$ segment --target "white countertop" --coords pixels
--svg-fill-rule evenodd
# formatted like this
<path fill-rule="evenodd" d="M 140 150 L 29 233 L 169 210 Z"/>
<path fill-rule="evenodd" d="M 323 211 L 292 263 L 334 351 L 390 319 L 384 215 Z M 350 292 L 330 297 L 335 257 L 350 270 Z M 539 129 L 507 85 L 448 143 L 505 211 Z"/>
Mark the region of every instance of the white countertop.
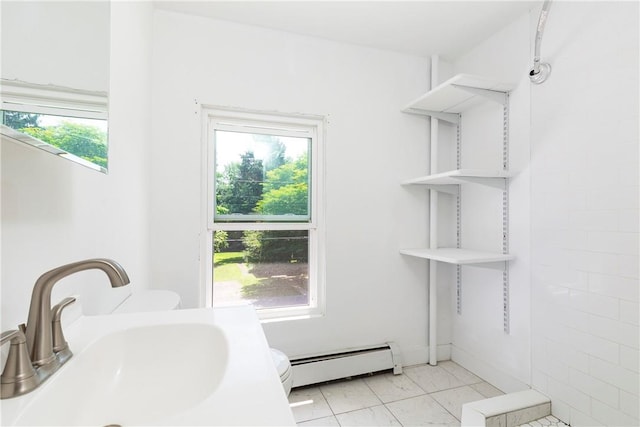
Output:
<path fill-rule="evenodd" d="M 252 306 L 209 309 L 196 309 L 143 313 L 121 314 L 102 316 L 82 316 L 65 330 L 66 338 L 75 356 L 55 374 L 36 390 L 26 395 L 1 401 L 2 425 L 16 425 L 51 424 L 44 415 L 32 413 L 42 406 L 38 396 L 46 396 L 47 387 L 55 387 L 54 382 L 72 366 L 75 359 L 100 338 L 118 331 L 143 326 L 175 324 L 203 324 L 214 325 L 221 329 L 227 342 L 228 362 L 219 385 L 212 394 L 194 407 L 172 415 L 160 421 L 154 420 L 153 425 L 232 425 L 294 426 L 295 422 L 273 361 L 269 347 L 258 319 Z M 166 348 L 158 351 L 172 351 L 171 342 L 166 342 Z M 87 387 L 95 387 L 90 378 L 87 378 Z"/>

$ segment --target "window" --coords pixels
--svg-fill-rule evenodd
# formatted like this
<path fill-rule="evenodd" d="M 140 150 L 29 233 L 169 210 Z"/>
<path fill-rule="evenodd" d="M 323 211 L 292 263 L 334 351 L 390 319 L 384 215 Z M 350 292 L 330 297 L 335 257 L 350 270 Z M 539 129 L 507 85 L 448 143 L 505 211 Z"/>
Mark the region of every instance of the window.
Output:
<path fill-rule="evenodd" d="M 263 319 L 318 314 L 322 311 L 323 284 L 322 183 L 322 155 L 323 119 L 318 117 L 268 114 L 224 109 L 205 109 L 207 144 L 207 220 L 206 288 L 212 307 L 251 303 Z"/>

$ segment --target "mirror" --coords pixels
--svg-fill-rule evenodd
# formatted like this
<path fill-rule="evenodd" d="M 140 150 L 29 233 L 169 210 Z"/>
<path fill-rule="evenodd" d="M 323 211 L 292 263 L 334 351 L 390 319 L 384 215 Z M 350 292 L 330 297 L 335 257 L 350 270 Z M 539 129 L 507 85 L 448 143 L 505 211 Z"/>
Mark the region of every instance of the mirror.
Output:
<path fill-rule="evenodd" d="M 1 2 L 1 29 L 0 134 L 5 139 L 35 147 L 103 172 L 107 172 L 108 162 L 107 114 L 108 109 L 110 29 L 110 5 L 108 1 L 5 1 Z"/>

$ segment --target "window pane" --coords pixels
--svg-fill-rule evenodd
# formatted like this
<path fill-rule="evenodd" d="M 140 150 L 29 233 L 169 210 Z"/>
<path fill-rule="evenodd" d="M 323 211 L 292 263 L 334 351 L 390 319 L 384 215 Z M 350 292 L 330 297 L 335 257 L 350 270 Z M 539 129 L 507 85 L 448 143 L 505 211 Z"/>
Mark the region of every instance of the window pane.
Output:
<path fill-rule="evenodd" d="M 272 308 L 309 305 L 309 270 L 308 266 L 309 244 L 308 231 L 260 231 L 249 230 L 245 231 L 215 231 L 214 239 L 213 307 L 250 302 L 257 308 Z"/>
<path fill-rule="evenodd" d="M 215 150 L 215 221 L 309 221 L 309 158 L 310 138 L 276 136 L 264 134 L 224 131 L 216 130 L 214 138 Z"/>

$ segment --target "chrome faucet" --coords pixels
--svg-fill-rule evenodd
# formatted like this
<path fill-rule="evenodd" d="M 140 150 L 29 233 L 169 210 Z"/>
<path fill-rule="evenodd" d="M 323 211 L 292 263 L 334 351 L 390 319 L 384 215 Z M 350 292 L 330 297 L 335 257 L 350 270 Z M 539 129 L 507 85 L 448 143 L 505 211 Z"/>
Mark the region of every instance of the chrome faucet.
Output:
<path fill-rule="evenodd" d="M 75 298 L 66 298 L 52 309 L 51 304 L 51 295 L 52 289 L 57 282 L 65 277 L 77 272 L 94 269 L 102 270 L 108 277 L 112 287 L 118 287 L 126 285 L 130 282 L 127 273 L 117 262 L 107 259 L 88 259 L 59 267 L 45 273 L 37 279 L 33 289 L 26 328 L 21 324 L 21 332 L 13 331 L 2 335 L 2 343 L 12 341 L 11 351 L 16 354 L 12 357 L 22 363 L 7 364 L 2 374 L 2 399 L 23 394 L 35 388 L 64 364 L 72 355 L 64 339 L 60 325 L 61 312 L 68 305 L 74 302 Z M 20 384 L 23 378 L 29 379 L 28 385 Z M 30 364 L 24 362 L 26 357 Z M 34 367 L 37 375 L 33 373 Z"/>

